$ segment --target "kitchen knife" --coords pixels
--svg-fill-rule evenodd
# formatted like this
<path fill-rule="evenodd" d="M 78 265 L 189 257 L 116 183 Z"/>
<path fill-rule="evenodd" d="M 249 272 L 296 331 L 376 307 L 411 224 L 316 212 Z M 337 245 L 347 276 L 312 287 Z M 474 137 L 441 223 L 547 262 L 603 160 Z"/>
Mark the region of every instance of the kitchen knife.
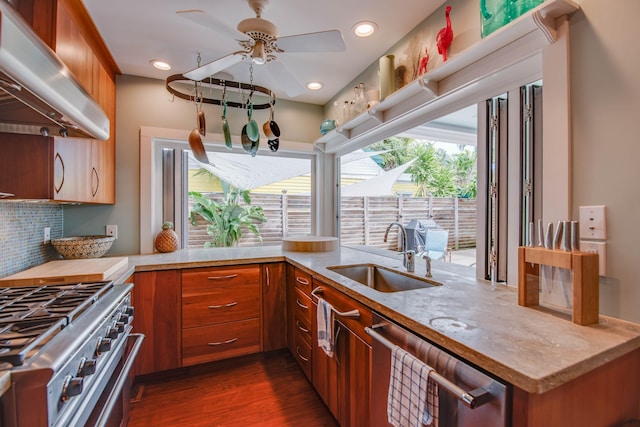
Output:
<path fill-rule="evenodd" d="M 571 221 L 571 251 L 578 251 L 580 250 L 579 245 L 580 241 L 579 228 L 579 222 L 577 221 Z"/>
<path fill-rule="evenodd" d="M 544 235 L 543 224 L 542 219 L 538 219 L 538 245 L 536 246 L 542 247 L 544 246 L 544 242 L 545 240 Z"/>
<path fill-rule="evenodd" d="M 554 245 L 559 244 L 561 249 L 564 251 L 571 251 L 571 232 L 570 221 L 559 221 L 558 226 L 561 231 L 556 230 L 556 236 L 554 239 Z M 571 300 L 568 293 L 567 284 L 571 279 L 571 271 L 564 268 L 558 268 L 558 273 L 560 277 L 562 291 L 566 307 L 571 309 Z"/>
<path fill-rule="evenodd" d="M 543 285 L 549 294 L 553 288 L 553 267 L 542 265 L 541 268 L 541 272 L 543 279 Z M 544 247 L 547 249 L 553 249 L 553 223 L 548 223 L 547 226 L 546 232 L 544 235 Z"/>

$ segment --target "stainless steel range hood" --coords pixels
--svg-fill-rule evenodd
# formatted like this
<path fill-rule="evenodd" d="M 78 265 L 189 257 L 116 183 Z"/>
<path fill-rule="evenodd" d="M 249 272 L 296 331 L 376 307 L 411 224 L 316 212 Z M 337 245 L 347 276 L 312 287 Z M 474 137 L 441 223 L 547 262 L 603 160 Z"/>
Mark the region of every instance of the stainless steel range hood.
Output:
<path fill-rule="evenodd" d="M 58 57 L 31 29 L 17 12 L 4 0 L 0 0 L 0 132 L 31 134 L 45 134 L 82 137 L 104 140 L 109 138 L 109 119 L 93 98 L 81 87 Z"/>

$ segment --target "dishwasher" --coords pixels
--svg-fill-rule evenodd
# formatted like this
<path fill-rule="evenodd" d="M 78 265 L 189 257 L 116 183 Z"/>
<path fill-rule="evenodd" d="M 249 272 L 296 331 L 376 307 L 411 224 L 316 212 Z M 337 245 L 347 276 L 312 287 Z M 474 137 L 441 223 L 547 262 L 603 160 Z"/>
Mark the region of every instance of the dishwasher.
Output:
<path fill-rule="evenodd" d="M 387 401 L 390 379 L 392 349 L 397 346 L 410 353 L 435 370 L 429 376 L 438 384 L 438 426 L 443 427 L 505 427 L 511 425 L 509 403 L 510 388 L 504 384 L 400 326 L 374 312 L 372 327 L 365 329 L 372 337 L 372 394 L 371 399 L 372 427 L 392 426 L 387 422 Z"/>

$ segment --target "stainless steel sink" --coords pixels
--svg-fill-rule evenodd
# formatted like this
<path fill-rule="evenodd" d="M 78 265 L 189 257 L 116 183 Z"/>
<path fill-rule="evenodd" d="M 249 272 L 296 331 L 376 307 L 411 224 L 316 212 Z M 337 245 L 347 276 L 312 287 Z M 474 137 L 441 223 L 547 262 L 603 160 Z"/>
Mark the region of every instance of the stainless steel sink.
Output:
<path fill-rule="evenodd" d="M 357 282 L 381 292 L 395 292 L 425 288 L 442 285 L 439 283 L 428 279 L 415 276 L 374 264 L 358 264 L 352 265 L 329 266 L 328 269 Z"/>

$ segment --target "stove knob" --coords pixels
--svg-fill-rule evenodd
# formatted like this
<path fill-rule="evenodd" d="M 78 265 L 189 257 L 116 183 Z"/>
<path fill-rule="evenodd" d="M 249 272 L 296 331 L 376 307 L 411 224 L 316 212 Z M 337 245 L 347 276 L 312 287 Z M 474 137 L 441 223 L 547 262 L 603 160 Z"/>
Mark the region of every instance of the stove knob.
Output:
<path fill-rule="evenodd" d="M 104 352 L 108 352 L 111 348 L 111 339 L 109 338 L 100 337 L 98 340 L 96 348 L 96 355 L 98 356 Z"/>
<path fill-rule="evenodd" d="M 94 359 L 88 359 L 83 357 L 80 361 L 80 363 L 78 373 L 78 377 L 83 377 L 91 375 L 95 373 L 96 369 L 96 360 Z"/>
<path fill-rule="evenodd" d="M 125 306 L 123 309 L 123 313 L 127 314 L 129 316 L 133 316 L 134 314 L 134 307 L 132 306 Z"/>
<path fill-rule="evenodd" d="M 116 321 L 119 322 L 123 322 L 121 323 L 128 324 L 130 321 L 130 316 L 127 314 L 119 314 L 117 317 Z"/>
<path fill-rule="evenodd" d="M 125 323 L 121 322 L 114 322 L 114 327 L 116 327 L 119 333 L 123 333 L 125 329 Z"/>
<path fill-rule="evenodd" d="M 105 335 L 107 338 L 111 339 L 115 339 L 118 337 L 119 333 L 117 327 L 116 328 L 115 323 L 114 321 L 114 325 L 107 327 L 107 329 Z"/>
<path fill-rule="evenodd" d="M 73 377 L 69 375 L 65 379 L 63 385 L 61 396 L 61 401 L 64 402 L 68 401 L 72 397 L 78 395 L 83 392 L 83 378 L 79 377 Z"/>

